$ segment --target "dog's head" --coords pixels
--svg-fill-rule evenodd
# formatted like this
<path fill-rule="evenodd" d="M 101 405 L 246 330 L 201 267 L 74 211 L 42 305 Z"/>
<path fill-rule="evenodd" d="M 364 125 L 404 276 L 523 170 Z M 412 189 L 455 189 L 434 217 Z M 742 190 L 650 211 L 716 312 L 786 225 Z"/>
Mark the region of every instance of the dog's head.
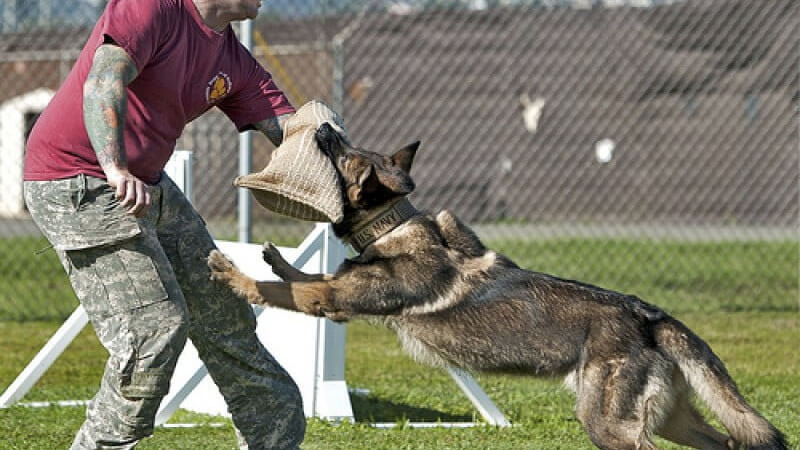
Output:
<path fill-rule="evenodd" d="M 402 148 L 389 156 L 353 147 L 332 127 L 326 123 L 318 128 L 315 136 L 319 147 L 331 160 L 340 176 L 346 206 L 355 210 L 365 210 L 384 204 L 390 200 L 411 193 L 415 186 L 409 174 L 415 154 L 420 144 L 418 141 Z"/>

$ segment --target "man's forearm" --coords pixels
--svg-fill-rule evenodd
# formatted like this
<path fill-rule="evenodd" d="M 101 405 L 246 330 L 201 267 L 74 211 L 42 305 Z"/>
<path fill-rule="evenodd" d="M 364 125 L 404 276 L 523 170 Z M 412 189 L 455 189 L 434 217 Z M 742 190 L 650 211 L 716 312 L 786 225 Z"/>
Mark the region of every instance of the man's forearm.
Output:
<path fill-rule="evenodd" d="M 254 124 L 255 128 L 263 133 L 275 146 L 279 146 L 281 144 L 283 137 L 283 130 L 286 121 L 293 114 L 286 114 L 268 119 Z"/>
<path fill-rule="evenodd" d="M 118 46 L 106 44 L 99 47 L 95 54 L 92 67 L 84 85 L 84 120 L 89 138 L 102 168 L 107 173 L 127 167 L 124 145 L 124 131 L 127 103 L 126 85 L 137 76 L 137 71 L 135 65 L 125 51 Z"/>
<path fill-rule="evenodd" d="M 149 190 L 144 182 L 128 171 L 124 143 L 124 133 L 127 104 L 126 86 L 138 75 L 135 64 L 124 50 L 116 45 L 104 44 L 96 50 L 91 69 L 84 84 L 83 101 L 85 126 L 94 151 L 110 186 L 115 189 L 115 194 L 122 206 L 128 208 L 128 213 L 138 216 L 144 215 L 151 201 Z"/>

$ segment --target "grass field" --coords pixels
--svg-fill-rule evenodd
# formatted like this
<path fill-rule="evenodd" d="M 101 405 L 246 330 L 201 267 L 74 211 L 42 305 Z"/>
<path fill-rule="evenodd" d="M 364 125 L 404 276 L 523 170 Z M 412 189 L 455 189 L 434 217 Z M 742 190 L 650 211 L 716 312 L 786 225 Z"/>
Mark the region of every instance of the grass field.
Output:
<path fill-rule="evenodd" d="M 561 380 L 479 375 L 477 380 L 515 425 L 508 430 L 486 426 L 469 429 L 375 429 L 368 426 L 368 422 L 437 421 L 470 421 L 477 413 L 444 372 L 417 365 L 402 354 L 393 335 L 387 331 L 361 322 L 348 325 L 347 379 L 349 387 L 369 389 L 369 395 L 351 397 L 358 423 L 335 426 L 318 420 L 310 420 L 304 449 L 572 449 L 593 448 L 572 413 L 573 396 L 559 386 Z M 800 446 L 800 358 L 796 349 L 800 336 L 800 317 L 794 313 L 740 312 L 736 313 L 686 314 L 682 318 L 708 341 L 725 362 L 747 399 L 788 436 L 794 447 Z M 37 408 L 14 407 L 0 411 L 0 449 L 65 449 L 83 419 L 83 407 L 59 407 Z M 89 398 L 98 386 L 105 354 L 91 331 L 87 328 L 24 400 L 33 401 Z M 4 354 L 0 368 L 0 390 L 5 388 L 57 327 L 56 322 L 0 323 L 0 353 Z M 235 444 L 228 420 L 181 412 L 172 422 L 225 423 L 223 428 L 208 426 L 189 429 L 160 429 L 139 447 L 143 449 L 194 449 L 201 445 L 206 449 L 233 449 Z"/>
<path fill-rule="evenodd" d="M 636 294 L 667 309 L 705 338 L 726 364 L 746 398 L 787 435 L 793 447 L 800 447 L 800 320 L 798 312 L 798 244 L 792 242 L 688 243 L 582 240 L 528 242 L 494 242 L 491 246 L 508 254 L 523 265 L 562 276 L 579 279 Z M 573 396 L 561 388 L 560 380 L 481 375 L 476 379 L 516 426 L 504 429 L 485 426 L 468 429 L 411 429 L 402 426 L 405 421 L 471 421 L 477 413 L 444 372 L 420 366 L 402 354 L 394 336 L 386 330 L 355 321 L 348 326 L 347 379 L 349 387 L 369 390 L 369 394 L 351 396 L 357 423 L 337 425 L 311 419 L 303 449 L 570 449 L 593 448 L 572 413 Z M 0 449 L 46 449 L 67 448 L 84 415 L 82 407 L 15 408 L 0 410 Z M 96 391 L 106 355 L 89 328 L 85 330 L 23 401 L 87 399 Z M 71 296 L 60 266 L 51 251 L 43 255 L 20 258 L 18 268 L 0 266 L 0 314 L 25 314 L 30 305 L 18 301 L 21 290 L 45 283 L 54 300 Z M 0 390 L 4 390 L 56 329 L 60 321 L 5 321 L 0 321 Z M 172 421 L 208 424 L 193 429 L 160 429 L 138 448 L 147 449 L 233 449 L 235 443 L 228 420 L 181 412 Z M 389 431 L 369 427 L 372 422 L 397 422 L 400 426 Z M 74 299 L 67 298 L 63 306 L 54 301 L 56 311 L 71 311 Z M 33 267 L 40 272 L 40 279 L 24 279 Z M 44 248 L 41 242 L 27 242 L 28 249 Z M 666 449 L 679 448 L 664 443 Z"/>
<path fill-rule="evenodd" d="M 567 278 L 575 279 L 639 296 L 672 312 L 799 311 L 800 277 L 800 243 L 791 241 L 684 242 L 611 239 L 565 239 L 561 240 L 500 240 L 488 242 L 492 248 L 511 257 L 521 266 Z M 0 259 L 0 321 L 15 320 L 55 320 L 67 317 L 78 304 L 53 249 L 37 252 L 49 246 L 43 238 L 0 239 L 0 248 L 7 257 Z"/>

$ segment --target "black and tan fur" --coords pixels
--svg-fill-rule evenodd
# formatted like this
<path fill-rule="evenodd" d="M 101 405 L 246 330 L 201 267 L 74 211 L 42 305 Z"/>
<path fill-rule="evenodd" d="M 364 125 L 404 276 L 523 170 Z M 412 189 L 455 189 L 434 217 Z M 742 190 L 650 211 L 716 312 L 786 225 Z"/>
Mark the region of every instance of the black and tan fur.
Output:
<path fill-rule="evenodd" d="M 406 350 L 419 360 L 434 365 L 451 365 L 479 371 L 537 375 L 564 374 L 568 385 L 577 395 L 575 412 L 595 445 L 607 449 L 655 449 L 652 438 L 655 434 L 677 443 L 703 449 L 732 449 L 742 445 L 752 449 L 786 449 L 783 435 L 744 401 L 722 363 L 705 342 L 674 318 L 633 296 L 522 269 L 507 258 L 486 248 L 471 230 L 445 210 L 436 215 L 417 214 L 367 246 L 361 254 L 344 262 L 334 276 L 305 274 L 291 267 L 271 244 L 264 247 L 264 259 L 285 282 L 257 282 L 238 271 L 219 251 L 208 258 L 215 279 L 229 284 L 252 304 L 266 304 L 342 321 L 355 317 L 377 318 L 396 331 Z M 325 125 L 317 133 L 318 143 L 331 157 L 340 174 L 347 201 L 344 221 L 333 226 L 337 234 L 346 238 L 355 224 L 396 198 L 410 193 L 414 186 L 408 174 L 418 143 L 401 149 L 390 157 L 354 148 Z M 731 436 L 718 432 L 707 423 L 689 401 L 693 391 L 709 406 Z"/>

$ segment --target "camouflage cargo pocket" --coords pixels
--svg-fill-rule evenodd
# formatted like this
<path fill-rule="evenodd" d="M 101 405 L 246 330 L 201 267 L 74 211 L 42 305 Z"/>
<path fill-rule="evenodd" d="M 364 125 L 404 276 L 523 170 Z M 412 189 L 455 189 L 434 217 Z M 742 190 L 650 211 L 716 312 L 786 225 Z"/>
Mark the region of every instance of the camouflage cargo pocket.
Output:
<path fill-rule="evenodd" d="M 143 308 L 142 314 L 151 316 L 148 324 L 142 323 L 132 331 L 130 344 L 133 350 L 131 357 L 123 369 L 120 380 L 120 391 L 122 395 L 131 398 L 159 398 L 165 396 L 169 390 L 171 377 L 176 363 L 186 341 L 187 327 L 185 318 L 173 311 L 175 305 L 168 302 L 163 302 Z"/>
<path fill-rule="evenodd" d="M 65 252 L 71 282 L 77 295 L 90 317 L 106 317 L 122 312 L 149 305 L 169 298 L 161 277 L 170 275 L 162 274 L 154 261 L 166 258 L 158 245 L 146 245 L 149 237 L 145 234 L 114 244 L 78 250 L 69 250 Z"/>

